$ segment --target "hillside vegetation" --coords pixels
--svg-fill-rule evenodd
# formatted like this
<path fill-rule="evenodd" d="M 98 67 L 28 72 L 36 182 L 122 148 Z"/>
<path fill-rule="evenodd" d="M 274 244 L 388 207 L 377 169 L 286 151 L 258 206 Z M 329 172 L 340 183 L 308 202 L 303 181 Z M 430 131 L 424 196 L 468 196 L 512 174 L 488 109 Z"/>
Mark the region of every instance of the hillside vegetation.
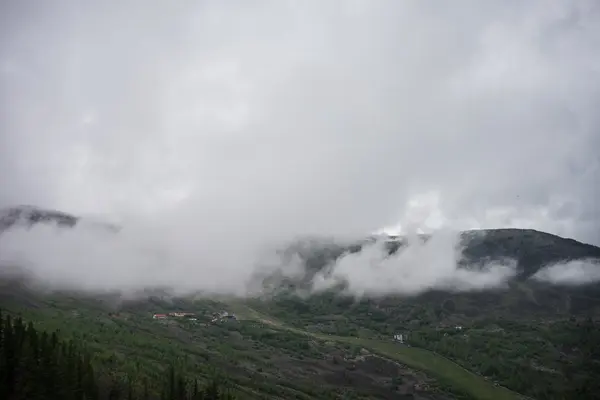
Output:
<path fill-rule="evenodd" d="M 214 313 L 226 310 L 232 312 L 235 307 L 225 303 L 205 300 L 148 298 L 133 302 L 119 303 L 108 297 L 101 300 L 75 293 L 57 293 L 41 296 L 13 283 L 0 288 L 0 302 L 6 313 L 33 322 L 36 329 L 48 332 L 56 331 L 59 338 L 84 345 L 91 356 L 90 362 L 96 372 L 121 390 L 111 398 L 126 398 L 130 377 L 135 377 L 134 393 L 144 393 L 143 382 L 149 382 L 150 391 L 159 394 L 171 364 L 189 381 L 197 380 L 200 386 L 207 385 L 215 378 L 219 378 L 232 394 L 242 399 L 434 399 L 471 398 L 458 390 L 419 370 L 386 358 L 377 357 L 360 344 L 307 336 L 301 332 L 293 331 L 254 319 L 220 320 L 216 323 L 211 323 Z M 170 317 L 163 320 L 153 319 L 153 313 L 168 313 L 178 311 L 193 312 L 196 319 Z"/>
<path fill-rule="evenodd" d="M 37 368 L 42 362 L 55 362 L 55 374 L 71 377 L 63 380 L 67 398 L 193 398 L 217 381 L 233 396 L 244 399 L 515 399 L 524 397 L 539 399 L 594 399 L 600 394 L 600 284 L 594 281 L 581 285 L 555 285 L 532 279 L 542 268 L 567 262 L 600 260 L 600 248 L 532 230 L 502 229 L 461 233 L 462 255 L 460 268 L 478 268 L 491 260 L 513 259 L 518 273 L 501 288 L 465 292 L 430 290 L 415 296 L 390 295 L 367 298 L 348 297 L 339 286 L 310 296 L 296 289 L 310 287 L 312 276 L 326 269 L 344 254 L 360 252 L 370 240 L 344 244 L 313 238 L 295 243 L 283 250 L 284 257 L 298 257 L 306 272 L 295 277 L 280 275 L 258 277 L 271 289 L 254 299 L 173 298 L 155 290 L 134 301 L 125 301 L 115 294 L 94 295 L 75 292 L 40 293 L 31 287 L 26 280 L 5 277 L 0 282 L 0 304 L 4 317 L 3 332 L 14 332 L 21 337 L 18 357 L 4 347 L 0 356 L 5 382 L 19 382 L 2 388 L 16 399 L 25 396 L 42 396 L 52 390 Z M 36 218 L 36 211 L 4 225 L 6 230 L 16 223 L 36 224 L 66 218 L 63 214 L 41 213 L 48 218 Z M 406 241 L 402 238 L 386 243 L 389 256 L 403 251 Z M 40 337 L 52 338 L 55 331 L 58 351 L 41 346 Z M 193 317 L 174 316 L 153 318 L 154 314 L 175 312 L 193 313 Z M 59 362 L 54 359 L 65 352 L 72 355 Z M 6 368 L 17 359 L 25 366 Z M 222 311 L 236 314 L 235 318 L 223 316 Z M 418 239 L 427 242 L 431 238 L 423 235 Z M 22 384 L 33 380 L 41 384 Z M 64 223 L 65 230 L 74 225 Z"/>
<path fill-rule="evenodd" d="M 109 399 L 126 398 L 130 400 L 137 399 L 212 400 L 231 400 L 235 398 L 215 380 L 200 388 L 196 379 L 189 381 L 171 365 L 162 383 L 158 381 L 151 382 L 139 374 L 130 374 L 123 380 L 119 380 L 106 371 L 96 371 L 92 365 L 90 354 L 73 340 L 59 339 L 56 332 L 49 333 L 35 328 L 32 322 L 25 324 L 20 317 L 12 318 L 10 314 L 5 317 L 0 312 L 0 395 L 2 399 L 46 400 L 91 399 Z"/>
<path fill-rule="evenodd" d="M 365 244 L 343 245 L 325 241 L 309 240 L 292 246 L 292 251 L 299 255 L 306 265 L 306 274 L 297 280 L 285 279 L 279 281 L 286 287 L 265 300 L 252 302 L 252 307 L 295 327 L 317 333 L 347 337 L 387 339 L 402 333 L 408 345 L 435 352 L 494 383 L 535 398 L 595 398 L 599 392 L 600 338 L 597 334 L 600 323 L 600 284 L 593 281 L 579 285 L 555 285 L 532 279 L 542 269 L 552 265 L 567 268 L 566 262 L 585 261 L 599 268 L 600 248 L 538 231 L 511 229 L 494 230 L 465 232 L 460 235 L 464 258 L 460 261 L 463 268 L 477 268 L 490 261 L 511 259 L 515 261 L 517 273 L 505 286 L 497 289 L 460 292 L 429 290 L 417 296 L 390 295 L 359 299 L 344 294 L 343 285 L 320 294 L 298 296 L 296 290 L 309 282 L 316 272 L 327 269 L 337 259 L 347 253 L 360 252 Z M 406 241 L 401 238 L 386 244 L 390 256 L 403 251 Z M 420 239 L 426 243 L 431 237 L 422 234 Z"/>
<path fill-rule="evenodd" d="M 600 375 L 598 368 L 600 342 L 597 333 L 600 326 L 596 317 L 568 317 L 527 319 L 521 314 L 516 318 L 497 316 L 493 314 L 468 317 L 463 314 L 456 295 L 448 295 L 439 303 L 424 297 L 420 299 L 392 299 L 354 301 L 331 293 L 308 299 L 301 299 L 292 295 L 279 297 L 269 302 L 259 301 L 253 302 L 252 307 L 277 318 L 297 328 L 315 333 L 368 340 L 376 339 L 389 343 L 395 334 L 403 334 L 407 345 L 429 350 L 454 361 L 461 366 L 489 380 L 517 392 L 536 398 L 588 398 L 598 391 L 597 380 Z M 421 369 L 435 371 L 435 367 L 425 366 Z M 428 365 L 440 364 L 432 360 Z M 447 307 L 441 314 L 441 307 Z M 458 305 L 450 306 L 455 301 Z"/>

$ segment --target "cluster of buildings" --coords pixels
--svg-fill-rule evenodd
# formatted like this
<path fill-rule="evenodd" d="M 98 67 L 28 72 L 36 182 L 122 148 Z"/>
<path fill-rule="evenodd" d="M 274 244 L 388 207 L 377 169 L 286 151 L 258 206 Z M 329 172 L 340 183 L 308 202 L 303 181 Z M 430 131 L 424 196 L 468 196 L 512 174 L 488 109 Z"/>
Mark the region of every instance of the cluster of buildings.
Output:
<path fill-rule="evenodd" d="M 173 313 L 163 314 L 153 314 L 153 319 L 166 319 L 169 317 L 177 318 L 181 318 L 185 317 L 189 319 L 190 320 L 197 320 L 194 313 L 184 312 L 171 312 Z"/>
<path fill-rule="evenodd" d="M 184 318 L 191 321 L 197 321 L 197 317 L 196 314 L 188 312 L 172 312 L 167 314 L 161 313 L 157 314 L 153 314 L 153 319 L 159 320 L 163 320 L 171 318 Z M 226 311 L 220 311 L 222 312 L 213 313 L 211 317 L 211 323 L 216 323 L 222 321 L 233 320 L 237 320 L 235 314 L 230 313 Z"/>

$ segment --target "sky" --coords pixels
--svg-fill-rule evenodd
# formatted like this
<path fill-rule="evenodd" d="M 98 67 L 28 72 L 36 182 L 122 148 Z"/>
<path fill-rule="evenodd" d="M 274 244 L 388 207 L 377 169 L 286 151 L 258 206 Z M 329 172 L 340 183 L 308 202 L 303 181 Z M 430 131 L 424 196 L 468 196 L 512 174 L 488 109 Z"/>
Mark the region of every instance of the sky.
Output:
<path fill-rule="evenodd" d="M 446 6 L 433 1 L 176 1 L 124 1 L 84 2 L 61 0 L 52 2 L 4 2 L 0 8 L 0 205 L 29 204 L 129 223 L 135 221 L 162 227 L 161 240 L 172 241 L 193 260 L 197 251 L 227 253 L 236 237 L 249 243 L 230 260 L 231 264 L 276 238 L 307 234 L 356 236 L 386 227 L 406 232 L 440 229 L 515 227 L 534 228 L 600 245 L 600 49 L 600 7 L 597 1 L 458 1 Z"/>

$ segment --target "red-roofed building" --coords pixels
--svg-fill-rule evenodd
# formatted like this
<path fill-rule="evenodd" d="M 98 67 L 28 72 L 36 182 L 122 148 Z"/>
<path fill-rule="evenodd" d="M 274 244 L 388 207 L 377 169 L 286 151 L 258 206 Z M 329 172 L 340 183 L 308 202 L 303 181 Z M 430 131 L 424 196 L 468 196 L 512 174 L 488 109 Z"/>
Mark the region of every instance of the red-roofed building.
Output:
<path fill-rule="evenodd" d="M 154 314 L 153 317 L 153 319 L 166 319 L 167 317 L 167 315 L 165 314 Z"/>

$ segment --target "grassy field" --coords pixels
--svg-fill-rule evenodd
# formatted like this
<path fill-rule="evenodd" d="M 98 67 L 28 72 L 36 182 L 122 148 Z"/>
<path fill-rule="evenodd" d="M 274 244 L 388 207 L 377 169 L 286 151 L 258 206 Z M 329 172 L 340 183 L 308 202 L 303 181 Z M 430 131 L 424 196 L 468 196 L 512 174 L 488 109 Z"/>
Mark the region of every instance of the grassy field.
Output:
<path fill-rule="evenodd" d="M 294 327 L 288 326 L 282 322 L 261 313 L 241 303 L 232 303 L 231 307 L 243 318 L 255 320 L 270 324 L 279 328 L 286 329 L 298 334 L 302 334 L 326 340 L 362 346 L 376 353 L 433 375 L 441 382 L 459 392 L 463 392 L 476 399 L 489 400 L 510 400 L 523 399 L 521 395 L 502 387 L 493 384 L 482 377 L 474 374 L 448 359 L 430 351 L 386 341 L 355 337 L 348 337 L 310 332 Z"/>
<path fill-rule="evenodd" d="M 470 372 L 453 362 L 428 350 L 375 340 L 359 338 L 352 338 L 336 337 L 336 340 L 344 341 L 350 343 L 359 344 L 374 351 L 418 369 L 430 373 L 444 383 L 454 388 L 468 393 L 475 398 L 489 400 L 507 400 L 522 399 L 522 396 L 505 388 L 497 386 L 481 377 Z"/>

